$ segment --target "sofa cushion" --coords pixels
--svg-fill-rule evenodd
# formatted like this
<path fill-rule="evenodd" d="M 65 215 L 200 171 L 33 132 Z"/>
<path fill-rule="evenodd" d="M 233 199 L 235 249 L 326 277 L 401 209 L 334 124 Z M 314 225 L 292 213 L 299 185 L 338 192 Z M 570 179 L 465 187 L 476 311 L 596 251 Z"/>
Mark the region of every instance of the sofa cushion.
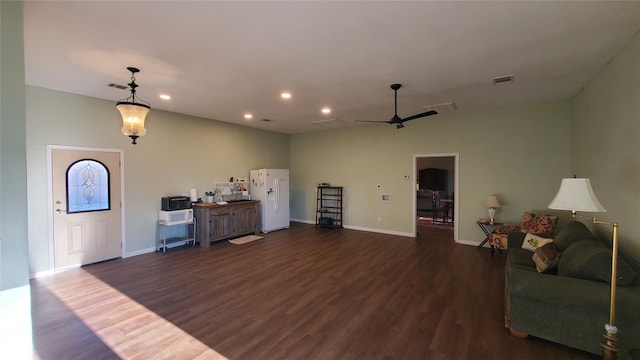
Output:
<path fill-rule="evenodd" d="M 559 261 L 561 254 L 556 248 L 553 243 L 549 243 L 537 248 L 533 254 L 532 258 L 536 265 L 536 269 L 539 273 L 543 273 L 551 270 L 555 268 Z"/>
<path fill-rule="evenodd" d="M 533 252 L 538 248 L 553 241 L 554 240 L 550 238 L 546 238 L 529 233 L 527 233 L 521 246 L 522 248 L 530 251 Z"/>
<path fill-rule="evenodd" d="M 508 235 L 508 247 L 511 248 L 519 248 L 521 247 L 523 242 L 526 235 L 526 234 L 519 231 L 515 231 L 517 232 L 510 232 Z"/>
<path fill-rule="evenodd" d="M 556 226 L 558 221 L 558 217 L 539 213 L 533 213 L 525 212 L 521 220 L 520 225 L 520 230 L 523 232 L 527 232 L 532 234 L 541 236 L 546 237 L 551 237 L 554 235 Z"/>
<path fill-rule="evenodd" d="M 566 250 L 570 245 L 577 241 L 584 240 L 595 240 L 596 238 L 588 229 L 584 223 L 577 221 L 571 221 L 562 228 L 560 232 L 556 235 L 554 239 L 554 243 L 558 251 L 562 252 Z"/>
<path fill-rule="evenodd" d="M 511 266 L 518 265 L 525 266 L 530 268 L 534 268 L 535 264 L 532 258 L 531 252 L 527 250 L 520 248 L 510 248 L 508 253 L 507 260 L 507 266 Z"/>
<path fill-rule="evenodd" d="M 611 283 L 611 265 L 612 251 L 604 244 L 598 241 L 592 240 L 581 240 L 575 242 L 566 249 L 563 253 L 558 264 L 558 275 L 583 279 L 599 281 Z M 635 273 L 623 259 L 619 257 L 617 269 L 617 285 L 631 285 L 636 277 Z"/>

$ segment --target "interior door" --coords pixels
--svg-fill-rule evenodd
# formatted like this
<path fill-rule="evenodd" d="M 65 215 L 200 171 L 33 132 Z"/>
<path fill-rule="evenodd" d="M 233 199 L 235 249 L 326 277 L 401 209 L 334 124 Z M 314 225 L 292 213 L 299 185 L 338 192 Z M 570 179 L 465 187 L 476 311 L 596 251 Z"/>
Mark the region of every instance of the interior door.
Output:
<path fill-rule="evenodd" d="M 93 263 L 120 257 L 122 253 L 121 188 L 121 176 L 120 153 L 116 151 L 101 151 L 58 149 L 51 149 L 51 183 L 53 207 L 54 263 L 54 268 L 59 269 Z"/>

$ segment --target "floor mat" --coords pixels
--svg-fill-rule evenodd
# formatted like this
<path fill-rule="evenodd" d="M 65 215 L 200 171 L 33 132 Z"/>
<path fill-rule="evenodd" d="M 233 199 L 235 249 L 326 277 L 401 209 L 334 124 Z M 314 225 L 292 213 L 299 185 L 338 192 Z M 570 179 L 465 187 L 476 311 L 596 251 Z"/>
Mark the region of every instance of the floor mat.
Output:
<path fill-rule="evenodd" d="M 242 237 L 230 240 L 229 239 L 229 243 L 236 244 L 244 244 L 258 240 L 263 239 L 263 236 L 252 235 L 248 235 Z"/>

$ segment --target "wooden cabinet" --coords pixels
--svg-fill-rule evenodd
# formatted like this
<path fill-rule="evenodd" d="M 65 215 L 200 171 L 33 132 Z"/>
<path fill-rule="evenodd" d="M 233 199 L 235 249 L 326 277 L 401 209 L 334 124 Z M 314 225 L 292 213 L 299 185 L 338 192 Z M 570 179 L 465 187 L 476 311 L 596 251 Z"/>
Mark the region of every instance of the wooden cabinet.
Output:
<path fill-rule="evenodd" d="M 203 216 L 204 225 L 207 226 L 208 225 L 209 230 L 208 237 L 210 241 L 214 241 L 226 238 L 232 235 L 231 217 L 229 215 L 229 208 L 224 208 L 226 207 L 222 206 L 218 208 L 210 208 L 208 216 Z M 207 237 L 202 237 L 203 240 Z M 203 246 L 202 241 L 200 246 Z"/>
<path fill-rule="evenodd" d="M 197 234 L 197 239 L 201 247 L 209 247 L 211 242 L 240 236 L 250 234 L 257 234 L 259 221 L 259 201 L 242 201 L 223 205 L 219 205 L 211 203 L 200 204 L 196 204 L 194 208 L 194 213 L 199 225 L 199 230 Z"/>
<path fill-rule="evenodd" d="M 322 186 L 317 188 L 316 220 L 316 225 L 319 226 L 337 228 L 342 228 L 343 221 L 342 217 L 343 187 Z"/>
<path fill-rule="evenodd" d="M 257 204 L 241 204 L 243 203 L 232 206 L 231 211 L 231 230 L 233 234 L 258 233 L 258 208 Z"/>
<path fill-rule="evenodd" d="M 446 192 L 447 188 L 447 169 L 428 168 L 426 169 L 419 170 L 419 185 L 420 189 L 426 189 L 434 191 L 442 191 Z"/>

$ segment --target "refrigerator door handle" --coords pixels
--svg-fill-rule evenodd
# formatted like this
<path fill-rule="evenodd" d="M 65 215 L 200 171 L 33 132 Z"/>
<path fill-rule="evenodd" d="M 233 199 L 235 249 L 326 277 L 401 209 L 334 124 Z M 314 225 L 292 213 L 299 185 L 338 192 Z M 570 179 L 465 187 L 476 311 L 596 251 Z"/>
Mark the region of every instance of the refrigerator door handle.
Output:
<path fill-rule="evenodd" d="M 279 179 L 277 178 L 275 178 L 275 193 L 276 191 L 275 197 L 274 210 L 276 210 L 278 209 L 279 199 Z"/>

